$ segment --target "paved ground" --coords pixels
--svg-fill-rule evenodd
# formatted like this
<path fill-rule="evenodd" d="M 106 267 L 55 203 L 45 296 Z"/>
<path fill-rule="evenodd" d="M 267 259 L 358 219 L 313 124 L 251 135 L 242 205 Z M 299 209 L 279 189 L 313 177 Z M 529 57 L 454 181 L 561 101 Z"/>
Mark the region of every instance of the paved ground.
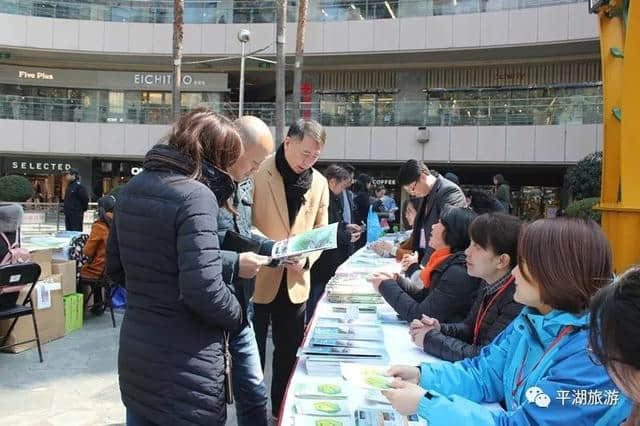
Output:
<path fill-rule="evenodd" d="M 0 425 L 15 426 L 85 426 L 124 425 L 125 410 L 120 400 L 117 378 L 117 357 L 119 328 L 113 329 L 109 315 L 101 317 L 87 317 L 83 328 L 61 339 L 49 343 L 43 346 L 44 363 L 39 363 L 36 348 L 17 354 L 0 353 Z M 227 425 L 236 426 L 234 411 L 230 408 Z M 271 381 L 270 362 L 268 358 L 266 377 L 268 385 Z M 116 324 L 121 324 L 122 316 L 116 312 Z"/>

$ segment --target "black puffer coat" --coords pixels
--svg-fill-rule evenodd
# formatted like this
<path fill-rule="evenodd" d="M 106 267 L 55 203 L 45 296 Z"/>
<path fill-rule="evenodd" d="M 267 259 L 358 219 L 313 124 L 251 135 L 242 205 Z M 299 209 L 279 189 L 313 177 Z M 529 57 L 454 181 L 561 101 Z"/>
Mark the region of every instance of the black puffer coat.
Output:
<path fill-rule="evenodd" d="M 485 282 L 473 306 L 466 319 L 462 322 L 441 324 L 441 331 L 433 330 L 426 334 L 423 345 L 425 352 L 447 361 L 456 361 L 477 356 L 482 348 L 492 342 L 494 338 L 504 330 L 522 310 L 523 305 L 513 300 L 515 285 L 511 285 L 498 297 L 494 301 L 486 312 L 484 319 L 480 325 L 477 343 L 473 344 L 475 323 L 481 306 L 486 307 L 499 290 L 496 286 L 490 287 Z"/>
<path fill-rule="evenodd" d="M 458 252 L 453 254 L 433 271 L 431 275 L 431 283 L 429 288 L 417 289 L 409 283 L 405 277 L 399 277 L 399 283 L 395 280 L 387 280 L 382 282 L 379 287 L 379 292 L 383 297 L 395 310 L 402 319 L 409 322 L 415 319 L 420 319 L 423 314 L 438 319 L 441 323 L 462 321 L 467 315 L 475 299 L 481 280 L 468 275 L 466 269 L 466 257 L 464 252 Z"/>
<path fill-rule="evenodd" d="M 108 245 L 107 273 L 121 282 L 126 282 L 128 293 L 128 305 L 121 328 L 118 364 L 120 387 L 124 405 L 138 414 L 159 425 L 224 425 L 226 420 L 224 384 L 223 329 L 233 330 L 240 326 L 242 318 L 240 305 L 222 279 L 222 264 L 217 233 L 218 204 L 212 191 L 226 177 L 210 182 L 212 189 L 187 177 L 179 171 L 153 161 L 145 161 L 145 170 L 129 182 L 118 197 Z M 181 156 L 174 151 L 173 155 L 179 160 Z M 147 156 L 159 148 L 155 146 Z"/>

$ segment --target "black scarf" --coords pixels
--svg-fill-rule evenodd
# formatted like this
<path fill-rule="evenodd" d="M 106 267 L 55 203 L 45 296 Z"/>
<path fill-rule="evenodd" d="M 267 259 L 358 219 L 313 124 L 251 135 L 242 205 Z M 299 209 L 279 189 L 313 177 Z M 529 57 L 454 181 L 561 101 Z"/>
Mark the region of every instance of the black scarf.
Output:
<path fill-rule="evenodd" d="M 158 144 L 151 149 L 146 155 L 143 164 L 144 170 L 151 170 L 166 171 L 181 174 L 187 176 L 192 175 L 195 169 L 195 165 L 192 159 L 173 148 L 167 145 Z M 224 205 L 231 196 L 235 190 L 235 184 L 230 176 L 207 161 L 203 161 L 201 167 L 202 175 L 199 181 L 206 185 L 215 195 L 219 205 Z"/>
<path fill-rule="evenodd" d="M 281 144 L 276 153 L 275 162 L 276 160 L 276 168 L 283 178 L 289 216 L 290 226 L 292 226 L 301 207 L 306 201 L 304 196 L 311 186 L 313 176 L 313 172 L 311 168 L 306 170 L 300 174 L 296 174 L 287 162 L 284 152 L 284 144 Z"/>

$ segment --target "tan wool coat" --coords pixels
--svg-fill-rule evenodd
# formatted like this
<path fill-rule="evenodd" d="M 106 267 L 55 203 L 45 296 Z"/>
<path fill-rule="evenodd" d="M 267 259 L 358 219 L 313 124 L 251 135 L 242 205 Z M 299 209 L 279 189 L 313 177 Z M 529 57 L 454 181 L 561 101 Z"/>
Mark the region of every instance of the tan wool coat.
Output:
<path fill-rule="evenodd" d="M 268 238 L 279 241 L 315 228 L 328 224 L 329 191 L 327 181 L 323 175 L 314 169 L 311 187 L 304 196 L 305 201 L 301 206 L 293 225 L 290 227 L 288 210 L 283 179 L 276 167 L 275 153 L 264 161 L 254 178 L 254 187 L 252 217 L 253 225 L 258 231 Z M 254 303 L 265 304 L 272 302 L 277 294 L 284 271 L 283 267 L 274 268 L 264 267 L 257 273 L 254 296 Z M 308 299 L 310 288 L 310 268 L 323 252 L 319 251 L 308 255 L 308 268 L 300 272 L 288 270 L 287 275 L 288 294 L 292 303 L 303 303 Z"/>

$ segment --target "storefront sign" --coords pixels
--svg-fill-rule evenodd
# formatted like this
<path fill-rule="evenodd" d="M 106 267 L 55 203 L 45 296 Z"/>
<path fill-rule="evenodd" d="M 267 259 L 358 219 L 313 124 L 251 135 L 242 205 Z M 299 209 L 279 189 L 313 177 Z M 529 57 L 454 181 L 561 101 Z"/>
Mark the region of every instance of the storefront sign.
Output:
<path fill-rule="evenodd" d="M 22 70 L 18 70 L 18 78 L 20 79 L 24 79 L 47 80 L 54 80 L 54 78 L 53 74 L 41 71 L 34 72 Z"/>
<path fill-rule="evenodd" d="M 31 67 L 3 66 L 0 70 L 0 83 L 11 84 L 27 84 L 35 86 L 58 87 L 85 89 L 130 90 L 148 90 L 171 91 L 172 87 L 172 74 L 168 72 L 132 72 L 89 70 L 77 70 Z M 228 77 L 226 73 L 187 73 L 182 75 L 181 89 L 185 91 L 208 92 L 224 92 L 228 90 Z"/>
<path fill-rule="evenodd" d="M 144 73 L 138 73 L 133 75 L 134 84 L 142 86 L 158 85 L 171 86 L 173 77 L 172 74 Z M 195 78 L 190 74 L 184 74 L 182 77 L 182 87 L 194 86 L 205 87 L 206 85 L 206 80 Z"/>
<path fill-rule="evenodd" d="M 388 178 L 373 178 L 373 184 L 376 185 L 395 186 L 396 184 L 396 179 Z"/>
<path fill-rule="evenodd" d="M 22 173 L 35 172 L 44 172 L 44 174 L 52 174 L 65 172 L 72 168 L 72 164 L 65 162 L 43 161 L 11 161 L 8 168 L 10 172 L 18 172 Z"/>

